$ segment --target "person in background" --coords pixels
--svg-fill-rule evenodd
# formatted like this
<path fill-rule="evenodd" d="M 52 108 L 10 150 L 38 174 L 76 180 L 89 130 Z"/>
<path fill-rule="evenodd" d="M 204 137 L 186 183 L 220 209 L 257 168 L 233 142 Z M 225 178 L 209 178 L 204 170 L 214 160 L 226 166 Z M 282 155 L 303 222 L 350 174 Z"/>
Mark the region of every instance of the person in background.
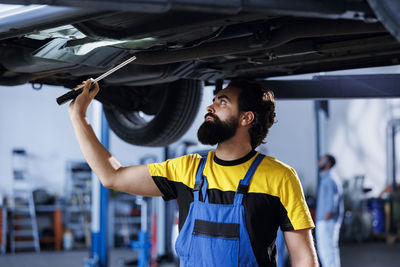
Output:
<path fill-rule="evenodd" d="M 340 179 L 332 169 L 336 163 L 334 156 L 327 154 L 319 159 L 318 164 L 320 175 L 320 180 L 318 188 L 318 192 L 316 210 L 316 233 L 317 249 L 320 260 L 323 267 L 338 267 L 340 266 L 339 235 L 341 225 L 344 211 L 342 185 Z"/>

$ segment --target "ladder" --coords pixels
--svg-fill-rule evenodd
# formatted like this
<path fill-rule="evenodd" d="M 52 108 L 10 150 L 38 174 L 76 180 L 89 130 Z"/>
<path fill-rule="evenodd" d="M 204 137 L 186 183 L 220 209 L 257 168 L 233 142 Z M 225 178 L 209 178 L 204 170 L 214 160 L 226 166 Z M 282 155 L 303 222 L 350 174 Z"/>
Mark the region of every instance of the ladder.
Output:
<path fill-rule="evenodd" d="M 13 194 L 10 205 L 10 249 L 12 253 L 22 250 L 33 250 L 40 253 L 40 248 L 38 231 L 33 193 L 31 186 L 27 177 L 27 155 L 24 149 L 13 149 L 13 163 L 14 167 L 13 172 Z"/>

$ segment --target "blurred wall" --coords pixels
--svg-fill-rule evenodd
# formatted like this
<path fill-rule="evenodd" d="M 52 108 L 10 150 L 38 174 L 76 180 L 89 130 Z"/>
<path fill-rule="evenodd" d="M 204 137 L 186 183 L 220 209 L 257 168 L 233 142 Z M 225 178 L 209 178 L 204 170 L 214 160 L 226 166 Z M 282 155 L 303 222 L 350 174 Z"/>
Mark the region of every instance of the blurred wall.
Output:
<path fill-rule="evenodd" d="M 15 148 L 24 148 L 28 154 L 28 165 L 33 187 L 46 187 L 50 192 L 61 195 L 65 180 L 65 162 L 68 160 L 82 160 L 83 158 L 79 150 L 77 142 L 74 138 L 72 129 L 67 112 L 68 105 L 58 106 L 54 99 L 67 91 L 63 88 L 51 86 L 44 86 L 40 91 L 33 90 L 30 84 L 20 86 L 8 87 L 4 86 L 0 87 L 0 123 L 1 127 L 0 136 L 0 193 L 5 194 L 11 190 L 13 165 L 12 162 L 12 150 Z"/>
<path fill-rule="evenodd" d="M 365 187 L 374 189 L 369 195 L 377 196 L 382 191 L 389 181 L 391 177 L 387 177 L 386 142 L 386 132 L 388 121 L 393 118 L 400 118 L 400 114 L 396 111 L 400 108 L 400 103 L 398 100 L 368 99 L 359 99 L 350 101 L 338 100 L 330 101 L 330 116 L 327 129 L 328 141 L 328 151 L 334 154 L 337 158 L 337 170 L 340 176 L 344 179 L 352 179 L 357 175 L 365 175 Z M 400 154 L 398 138 L 397 150 L 397 166 L 400 166 L 399 156 Z"/>
<path fill-rule="evenodd" d="M 261 146 L 259 150 L 268 155 L 270 155 L 287 164 L 295 169 L 302 183 L 304 192 L 314 193 L 316 177 L 316 160 L 315 123 L 314 116 L 313 101 L 307 100 L 296 101 L 282 100 L 278 99 L 276 103 L 276 122 L 272 127 L 266 139 L 266 144 Z"/>

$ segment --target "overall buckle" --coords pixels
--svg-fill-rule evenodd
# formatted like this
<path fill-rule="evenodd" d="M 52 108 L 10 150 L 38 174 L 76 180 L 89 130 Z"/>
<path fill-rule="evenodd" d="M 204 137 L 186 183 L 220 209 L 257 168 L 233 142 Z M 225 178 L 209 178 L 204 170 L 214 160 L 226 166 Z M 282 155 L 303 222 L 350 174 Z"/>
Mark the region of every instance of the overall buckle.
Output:
<path fill-rule="evenodd" d="M 239 184 L 237 191 L 237 193 L 239 193 L 244 195 L 248 193 L 249 187 L 248 185 Z"/>
<path fill-rule="evenodd" d="M 194 186 L 193 191 L 200 191 L 201 187 L 202 188 L 204 181 L 204 180 L 203 178 L 200 182 L 196 182 Z"/>

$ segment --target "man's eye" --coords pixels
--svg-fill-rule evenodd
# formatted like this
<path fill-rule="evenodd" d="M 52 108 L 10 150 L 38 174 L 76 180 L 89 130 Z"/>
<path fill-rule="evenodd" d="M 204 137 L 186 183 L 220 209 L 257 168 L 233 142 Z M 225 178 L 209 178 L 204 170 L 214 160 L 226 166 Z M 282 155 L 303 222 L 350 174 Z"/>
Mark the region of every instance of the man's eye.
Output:
<path fill-rule="evenodd" d="M 220 104 L 221 103 L 222 104 L 226 104 L 227 102 L 225 100 L 221 100 Z"/>

